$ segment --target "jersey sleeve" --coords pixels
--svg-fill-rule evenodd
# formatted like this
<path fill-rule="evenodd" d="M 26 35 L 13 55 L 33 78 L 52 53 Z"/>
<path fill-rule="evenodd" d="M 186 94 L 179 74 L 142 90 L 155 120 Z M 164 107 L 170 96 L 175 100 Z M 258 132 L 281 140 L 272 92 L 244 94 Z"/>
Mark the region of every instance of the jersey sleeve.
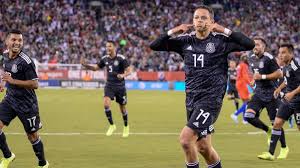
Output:
<path fill-rule="evenodd" d="M 123 59 L 123 66 L 125 70 L 127 67 L 129 67 L 129 63 L 127 59 Z"/>
<path fill-rule="evenodd" d="M 101 58 L 99 62 L 97 64 L 100 69 L 105 67 L 105 58 Z"/>
<path fill-rule="evenodd" d="M 254 47 L 255 46 L 254 41 L 242 33 L 238 32 L 232 32 L 232 34 L 225 40 L 227 40 L 227 44 L 226 51 L 228 53 L 238 51 L 245 51 L 252 50 Z"/>
<path fill-rule="evenodd" d="M 24 68 L 25 78 L 25 80 L 37 80 L 38 78 L 36 71 L 36 70 L 35 66 L 33 62 L 29 63 L 31 64 L 24 63 L 26 64 L 23 64 Z"/>
<path fill-rule="evenodd" d="M 300 81 L 300 66 L 297 61 L 293 60 L 291 62 L 291 67 L 293 70 L 295 74 L 297 80 Z M 300 84 L 299 85 L 300 87 Z"/>
<path fill-rule="evenodd" d="M 273 73 L 274 72 L 278 70 L 280 70 L 280 68 L 275 59 L 273 58 L 274 59 L 269 59 L 268 62 L 268 69 L 271 70 L 269 71 Z"/>
<path fill-rule="evenodd" d="M 150 48 L 153 50 L 158 51 L 173 51 L 179 53 L 181 53 L 182 47 L 184 44 L 184 38 L 181 36 L 176 37 L 172 38 L 166 34 L 164 34 L 160 36 L 150 44 Z"/>

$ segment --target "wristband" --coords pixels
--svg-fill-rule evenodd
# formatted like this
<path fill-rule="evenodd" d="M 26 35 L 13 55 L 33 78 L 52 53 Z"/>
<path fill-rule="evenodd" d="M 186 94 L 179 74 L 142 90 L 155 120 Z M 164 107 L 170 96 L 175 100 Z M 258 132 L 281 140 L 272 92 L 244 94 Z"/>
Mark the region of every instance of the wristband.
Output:
<path fill-rule="evenodd" d="M 224 30 L 224 34 L 225 34 L 229 36 L 230 35 L 232 31 L 230 29 L 226 28 Z"/>
<path fill-rule="evenodd" d="M 267 75 L 266 74 L 262 74 L 264 75 L 261 75 L 263 80 L 267 79 Z"/>
<path fill-rule="evenodd" d="M 173 33 L 172 29 L 171 31 L 170 29 L 167 33 L 168 36 L 171 36 Z"/>

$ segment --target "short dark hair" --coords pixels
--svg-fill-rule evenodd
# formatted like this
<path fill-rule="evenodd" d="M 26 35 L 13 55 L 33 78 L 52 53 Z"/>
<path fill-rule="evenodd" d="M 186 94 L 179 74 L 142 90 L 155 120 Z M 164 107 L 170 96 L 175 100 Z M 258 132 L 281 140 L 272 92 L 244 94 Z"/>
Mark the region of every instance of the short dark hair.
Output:
<path fill-rule="evenodd" d="M 13 34 L 18 34 L 23 35 L 21 31 L 17 29 L 13 29 L 9 31 L 8 34 L 8 35 Z"/>
<path fill-rule="evenodd" d="M 204 5 L 201 5 L 197 7 L 195 11 L 199 9 L 204 9 L 208 11 L 210 15 L 211 19 L 214 19 L 214 12 L 212 8 L 208 6 Z"/>
<path fill-rule="evenodd" d="M 283 43 L 282 45 L 281 43 L 279 48 L 281 48 L 286 47 L 290 53 L 293 53 L 294 51 L 294 46 L 290 43 Z"/>
<path fill-rule="evenodd" d="M 258 40 L 262 41 L 265 45 L 267 47 L 268 46 L 266 41 L 263 37 L 259 36 L 256 36 L 252 39 L 254 40 Z"/>
<path fill-rule="evenodd" d="M 113 43 L 111 44 L 115 45 L 115 41 L 111 40 L 107 40 L 106 43 Z"/>

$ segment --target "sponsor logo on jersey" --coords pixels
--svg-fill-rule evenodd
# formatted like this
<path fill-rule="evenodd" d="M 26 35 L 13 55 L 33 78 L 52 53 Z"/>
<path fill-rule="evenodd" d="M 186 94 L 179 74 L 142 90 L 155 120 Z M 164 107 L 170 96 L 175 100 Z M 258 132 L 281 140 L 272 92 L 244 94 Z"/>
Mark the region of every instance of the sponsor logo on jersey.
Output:
<path fill-rule="evenodd" d="M 119 65 L 119 61 L 115 60 L 117 61 L 114 61 L 114 65 L 117 66 Z"/>
<path fill-rule="evenodd" d="M 185 49 L 188 50 L 192 51 L 193 49 L 191 45 L 190 45 Z"/>

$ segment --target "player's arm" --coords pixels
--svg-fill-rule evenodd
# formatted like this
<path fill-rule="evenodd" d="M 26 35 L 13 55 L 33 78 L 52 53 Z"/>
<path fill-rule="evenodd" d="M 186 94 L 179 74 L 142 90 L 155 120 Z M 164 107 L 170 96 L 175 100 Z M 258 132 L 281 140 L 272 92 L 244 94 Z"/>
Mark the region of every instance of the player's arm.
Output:
<path fill-rule="evenodd" d="M 284 97 L 287 101 L 291 101 L 292 100 L 294 96 L 300 94 L 300 83 L 299 86 L 297 88 L 290 92 L 286 93 Z M 300 67 L 299 65 L 295 65 L 295 64 L 293 61 L 294 66 L 292 66 L 292 68 L 294 71 L 297 81 L 300 82 Z"/>
<path fill-rule="evenodd" d="M 275 90 L 273 96 L 274 94 L 275 99 L 276 98 L 282 93 L 282 95 L 285 94 L 281 92 L 283 88 L 284 89 L 286 86 L 286 82 L 282 82 L 279 87 Z"/>
<path fill-rule="evenodd" d="M 190 28 L 194 26 L 191 24 L 183 24 L 181 25 L 176 27 L 168 31 L 168 32 L 161 35 L 155 40 L 150 44 L 150 48 L 155 51 L 177 51 L 179 48 L 180 50 L 180 41 L 176 38 L 171 38 L 171 35 L 176 34 L 180 34 L 184 33 L 190 29 Z"/>
<path fill-rule="evenodd" d="M 81 58 L 80 62 L 83 67 L 89 70 L 91 70 L 96 71 L 100 69 L 101 68 L 97 65 L 91 65 L 87 64 L 84 58 Z"/>
<path fill-rule="evenodd" d="M 283 77 L 283 75 L 280 69 L 277 70 L 270 74 L 264 74 L 254 73 L 253 77 L 255 81 L 256 80 L 275 80 Z"/>
<path fill-rule="evenodd" d="M 5 72 L 2 78 L 3 81 L 7 82 L 12 85 L 16 85 L 16 86 L 28 89 L 37 89 L 38 87 L 38 82 L 37 78 L 30 80 L 20 80 L 14 79 L 12 78 L 10 73 L 6 72 Z"/>
<path fill-rule="evenodd" d="M 120 79 L 123 79 L 131 74 L 132 70 L 130 66 L 128 66 L 124 71 L 124 73 L 123 74 L 119 74 L 116 76 Z"/>
<path fill-rule="evenodd" d="M 226 50 L 227 52 L 240 51 L 245 51 L 252 50 L 255 46 L 254 40 L 251 39 L 242 33 L 240 32 L 235 32 L 228 29 L 216 23 L 213 25 L 213 29 L 212 29 L 214 32 L 223 33 L 228 36 L 228 42 L 229 42 Z"/>

